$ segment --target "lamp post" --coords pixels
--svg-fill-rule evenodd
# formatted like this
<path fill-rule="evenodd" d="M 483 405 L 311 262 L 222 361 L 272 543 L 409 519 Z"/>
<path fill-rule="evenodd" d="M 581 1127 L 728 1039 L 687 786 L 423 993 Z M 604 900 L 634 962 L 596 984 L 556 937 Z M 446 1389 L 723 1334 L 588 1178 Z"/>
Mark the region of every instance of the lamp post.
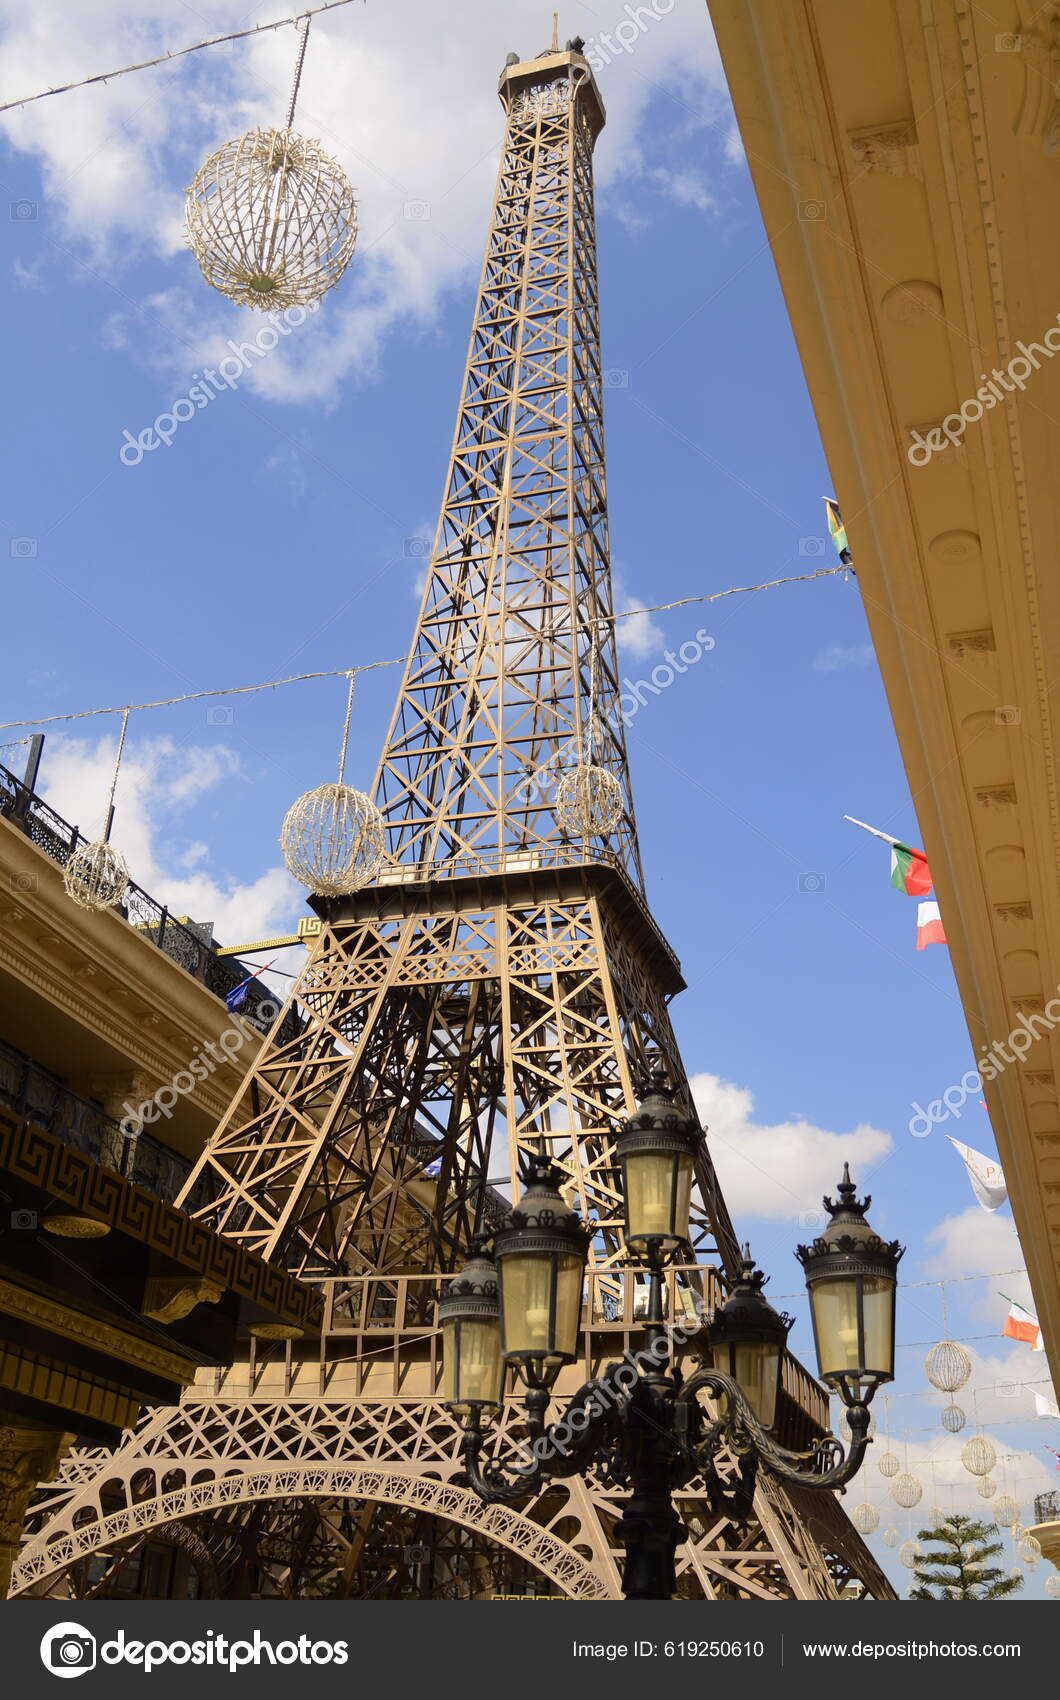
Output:
<path fill-rule="evenodd" d="M 695 1370 L 685 1379 L 673 1355 L 664 1302 L 665 1266 L 690 1253 L 689 1219 L 695 1160 L 704 1136 L 695 1122 L 678 1114 L 673 1094 L 658 1077 L 616 1140 L 615 1155 L 622 1171 L 628 1257 L 643 1261 L 650 1277 L 644 1346 L 580 1387 L 551 1426 L 545 1422 L 557 1374 L 576 1358 L 582 1289 L 589 1235 L 559 1191 L 562 1173 L 543 1155 L 528 1160 L 522 1197 L 493 1235 L 477 1238 L 471 1258 L 442 1301 L 444 1399 L 465 1423 L 463 1457 L 470 1485 L 486 1502 L 513 1502 L 530 1496 L 548 1480 L 595 1469 L 607 1483 L 631 1490 L 616 1530 L 626 1550 L 622 1589 L 627 1599 L 672 1598 L 676 1589 L 675 1552 L 685 1531 L 673 1506 L 673 1492 L 699 1480 L 714 1512 L 741 1523 L 750 1517 L 759 1467 L 803 1488 L 836 1489 L 851 1480 L 862 1464 L 868 1441 L 869 1405 L 878 1386 L 893 1378 L 896 1271 L 904 1248 L 880 1240 L 864 1217 L 871 1199 L 858 1202 L 846 1167 L 836 1203 L 824 1198 L 831 1221 L 811 1246 L 797 1248 L 809 1289 L 820 1374 L 846 1405 L 851 1438 L 848 1451 L 829 1433 L 802 1454 L 787 1450 L 773 1435 L 782 1356 L 791 1320 L 770 1307 L 748 1248 L 727 1302 L 707 1322 L 705 1347 Z M 489 1417 L 500 1407 L 506 1365 L 526 1381 L 527 1458 L 504 1464 L 483 1461 Z M 725 1452 L 736 1464 L 727 1478 L 720 1467 Z M 713 1413 L 700 1402 L 700 1393 L 711 1396 Z"/>

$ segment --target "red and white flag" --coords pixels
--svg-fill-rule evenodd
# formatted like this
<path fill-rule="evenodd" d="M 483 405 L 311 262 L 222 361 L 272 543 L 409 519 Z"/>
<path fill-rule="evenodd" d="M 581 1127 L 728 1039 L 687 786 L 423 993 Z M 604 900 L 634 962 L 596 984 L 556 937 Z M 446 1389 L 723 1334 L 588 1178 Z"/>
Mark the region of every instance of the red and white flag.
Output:
<path fill-rule="evenodd" d="M 918 904 L 917 930 L 917 942 L 916 947 L 918 951 L 935 942 L 946 943 L 946 937 L 941 919 L 938 902 L 932 901 L 925 901 Z"/>
<path fill-rule="evenodd" d="M 1002 1330 L 1002 1335 L 1030 1345 L 1035 1351 L 1044 1351 L 1040 1327 L 1036 1318 L 1018 1304 L 1010 1301 L 1010 1310 Z"/>

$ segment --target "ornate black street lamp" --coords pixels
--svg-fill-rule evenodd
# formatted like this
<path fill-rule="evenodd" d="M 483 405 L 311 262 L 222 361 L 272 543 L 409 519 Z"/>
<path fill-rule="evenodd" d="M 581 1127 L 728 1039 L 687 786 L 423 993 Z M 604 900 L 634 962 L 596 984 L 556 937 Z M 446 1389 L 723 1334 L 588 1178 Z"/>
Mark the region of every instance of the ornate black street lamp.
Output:
<path fill-rule="evenodd" d="M 657 1078 L 616 1142 L 615 1154 L 623 1172 L 628 1256 L 647 1265 L 650 1282 L 644 1346 L 581 1387 L 551 1426 L 545 1420 L 555 1377 L 576 1358 L 588 1234 L 558 1190 L 563 1174 L 542 1155 L 529 1159 L 522 1197 L 494 1236 L 491 1257 L 485 1235 L 441 1304 L 445 1400 L 466 1422 L 463 1459 L 471 1486 L 487 1502 L 514 1502 L 532 1495 L 548 1480 L 594 1469 L 604 1483 L 631 1489 L 617 1531 L 626 1551 L 622 1588 L 626 1598 L 672 1598 L 676 1589 L 675 1552 L 685 1532 L 673 1506 L 673 1492 L 701 1480 L 714 1512 L 741 1523 L 751 1516 L 757 1472 L 762 1465 L 786 1481 L 813 1489 L 838 1489 L 858 1473 L 868 1444 L 869 1404 L 878 1386 L 893 1378 L 896 1271 L 903 1248 L 874 1234 L 845 1168 L 838 1204 L 824 1200 L 831 1221 L 810 1247 L 798 1247 L 809 1290 L 821 1378 L 837 1391 L 846 1406 L 851 1437 L 849 1452 L 830 1433 L 800 1454 L 783 1447 L 773 1436 L 781 1364 L 791 1320 L 770 1307 L 748 1249 L 732 1292 L 713 1317 L 694 1324 L 703 1356 L 687 1380 L 673 1360 L 671 1337 L 682 1323 L 667 1325 L 664 1313 L 665 1265 L 690 1255 L 689 1216 L 695 1161 L 704 1137 L 697 1125 L 677 1112 L 673 1093 Z M 510 1363 L 526 1382 L 527 1459 L 504 1467 L 482 1461 L 489 1417 L 501 1404 L 503 1370 Z M 736 1467 L 726 1478 L 719 1465 L 726 1452 Z M 700 1393 L 711 1396 L 713 1413 L 700 1402 Z"/>

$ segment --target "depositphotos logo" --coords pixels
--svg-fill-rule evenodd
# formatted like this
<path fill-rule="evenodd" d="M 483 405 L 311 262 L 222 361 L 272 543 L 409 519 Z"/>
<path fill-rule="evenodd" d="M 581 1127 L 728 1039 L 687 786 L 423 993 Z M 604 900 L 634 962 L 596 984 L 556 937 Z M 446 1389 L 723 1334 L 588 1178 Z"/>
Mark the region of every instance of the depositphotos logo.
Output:
<path fill-rule="evenodd" d="M 149 1641 L 127 1640 L 123 1629 L 116 1636 L 98 1646 L 98 1660 L 108 1666 L 127 1664 L 142 1669 L 145 1675 L 164 1664 L 216 1667 L 233 1672 L 249 1665 L 345 1665 L 349 1659 L 347 1641 L 313 1641 L 306 1635 L 273 1644 L 255 1631 L 252 1639 L 236 1639 L 212 1632 L 197 1640 Z M 64 1678 L 76 1677 L 97 1667 L 97 1638 L 77 1623 L 61 1623 L 48 1631 L 41 1641 L 41 1661 L 52 1674 Z"/>

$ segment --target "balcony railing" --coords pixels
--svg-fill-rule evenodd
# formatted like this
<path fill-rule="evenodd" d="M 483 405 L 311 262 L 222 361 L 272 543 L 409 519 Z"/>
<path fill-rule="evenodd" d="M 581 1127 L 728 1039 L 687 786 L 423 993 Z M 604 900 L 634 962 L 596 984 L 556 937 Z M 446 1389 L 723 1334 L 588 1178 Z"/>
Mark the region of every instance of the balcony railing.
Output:
<path fill-rule="evenodd" d="M 68 1089 L 54 1074 L 12 1047 L 0 1042 L 0 1102 L 24 1119 L 171 1204 L 190 1174 L 191 1162 L 145 1133 L 133 1136 L 124 1133 L 118 1121 Z"/>
<path fill-rule="evenodd" d="M 1060 1491 L 1053 1490 L 1035 1497 L 1035 1524 L 1060 1521 Z"/>
<path fill-rule="evenodd" d="M 324 1289 L 325 1304 L 321 1338 L 321 1385 L 325 1390 L 339 1362 L 353 1362 L 362 1381 L 382 1362 L 391 1366 L 393 1396 L 402 1397 L 407 1359 L 417 1344 L 429 1363 L 433 1386 L 441 1385 L 441 1333 L 436 1304 L 455 1275 L 435 1275 L 357 1276 L 312 1280 Z M 582 1364 L 585 1375 L 598 1373 L 600 1364 L 642 1344 L 648 1301 L 648 1271 L 624 1266 L 586 1271 L 582 1310 Z M 666 1271 L 667 1313 L 678 1342 L 683 1334 L 689 1350 L 697 1349 L 703 1325 L 726 1298 L 720 1273 L 709 1266 L 673 1266 Z M 791 1353 L 784 1353 L 780 1383 L 788 1406 L 781 1412 L 786 1444 L 804 1446 L 829 1428 L 829 1402 L 824 1389 Z"/>
<path fill-rule="evenodd" d="M 209 941 L 187 923 L 179 920 L 132 881 L 121 904 L 114 907 L 137 933 L 179 965 L 222 1001 L 247 976 L 243 965 L 217 957 Z M 75 826 L 71 826 L 7 769 L 0 765 L 0 818 L 7 819 L 62 868 L 78 847 L 88 842 Z M 274 1003 L 267 988 L 252 980 L 239 1013 L 265 1033 L 272 1023 L 263 1006 Z M 295 1039 L 302 1028 L 300 1019 L 293 1009 L 288 1011 L 273 1038 L 278 1045 Z"/>

